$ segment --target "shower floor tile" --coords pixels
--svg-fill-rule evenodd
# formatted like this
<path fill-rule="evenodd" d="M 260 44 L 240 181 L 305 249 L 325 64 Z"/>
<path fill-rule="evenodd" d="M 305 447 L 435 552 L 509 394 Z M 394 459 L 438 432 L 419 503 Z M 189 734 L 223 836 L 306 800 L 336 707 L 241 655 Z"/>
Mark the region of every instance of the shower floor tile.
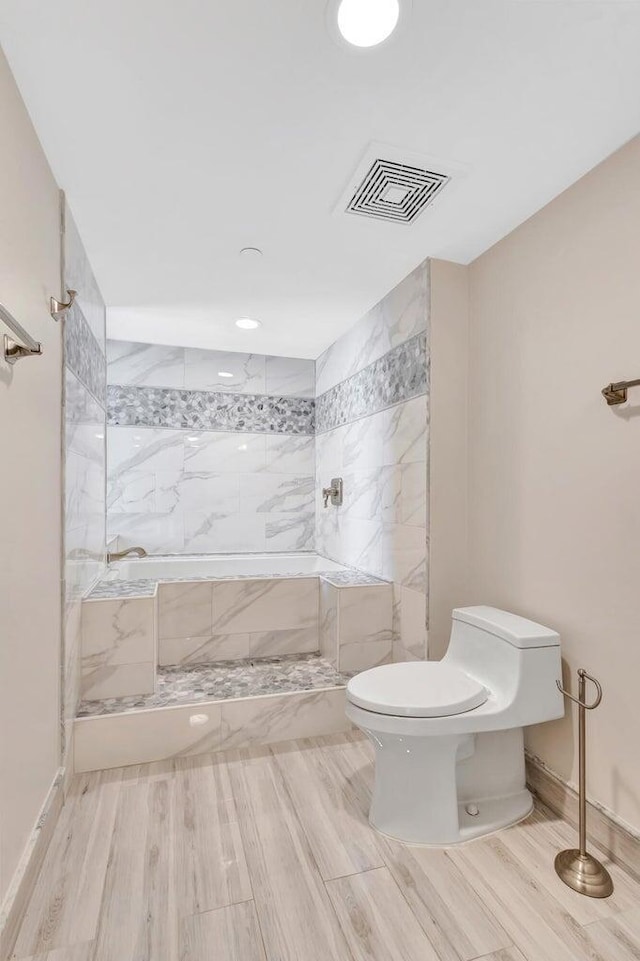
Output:
<path fill-rule="evenodd" d="M 78 709 L 78 717 L 89 717 L 213 700 L 235 699 L 346 686 L 348 675 L 338 673 L 332 665 L 318 654 L 301 654 L 237 661 L 219 662 L 215 665 L 194 667 L 165 667 L 158 670 L 155 694 L 82 701 Z"/>

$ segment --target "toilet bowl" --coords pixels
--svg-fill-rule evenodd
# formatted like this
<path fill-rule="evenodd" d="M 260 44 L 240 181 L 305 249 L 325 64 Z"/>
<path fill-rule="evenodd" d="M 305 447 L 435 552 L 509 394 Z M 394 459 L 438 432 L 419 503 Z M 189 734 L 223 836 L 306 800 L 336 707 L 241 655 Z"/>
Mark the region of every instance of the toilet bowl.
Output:
<path fill-rule="evenodd" d="M 562 717 L 565 702 L 555 682 L 561 679 L 560 637 L 556 632 L 518 616 L 486 606 L 453 610 L 450 646 L 443 661 L 396 663 L 373 668 L 353 677 L 347 685 L 347 716 L 369 737 L 375 748 L 375 781 L 369 821 L 380 833 L 412 844 L 451 845 L 496 831 L 525 818 L 532 808 L 532 799 L 525 783 L 523 727 Z"/>

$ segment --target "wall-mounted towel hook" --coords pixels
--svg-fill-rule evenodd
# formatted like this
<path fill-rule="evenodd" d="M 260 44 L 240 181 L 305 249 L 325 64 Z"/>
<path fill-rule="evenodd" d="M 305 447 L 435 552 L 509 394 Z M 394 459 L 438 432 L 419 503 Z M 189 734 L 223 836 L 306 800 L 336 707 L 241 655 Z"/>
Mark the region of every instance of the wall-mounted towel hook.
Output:
<path fill-rule="evenodd" d="M 640 379 L 636 379 L 629 381 L 624 381 L 611 383 L 602 389 L 602 393 L 606 400 L 609 406 L 614 406 L 627 402 L 627 392 L 629 388 L 640 386 Z"/>
<path fill-rule="evenodd" d="M 55 297 L 50 297 L 50 313 L 54 320 L 59 321 L 71 307 L 75 300 L 77 293 L 75 290 L 67 289 L 67 293 L 69 297 L 69 301 L 67 303 L 58 301 Z"/>

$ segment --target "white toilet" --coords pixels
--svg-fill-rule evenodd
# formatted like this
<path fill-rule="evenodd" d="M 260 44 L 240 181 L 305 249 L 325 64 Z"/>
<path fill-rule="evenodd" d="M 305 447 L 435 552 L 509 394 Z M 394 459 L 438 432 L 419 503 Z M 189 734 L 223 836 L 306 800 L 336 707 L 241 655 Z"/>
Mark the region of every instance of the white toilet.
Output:
<path fill-rule="evenodd" d="M 435 845 L 451 845 L 493 832 L 523 819 L 532 810 L 532 798 L 525 784 L 523 727 L 561 717 L 564 713 L 564 700 L 555 682 L 561 679 L 560 635 L 534 622 L 490 607 L 481 606 L 454 610 L 451 639 L 446 656 L 439 662 L 410 662 L 380 666 L 354 676 L 347 685 L 347 715 L 373 742 L 375 749 L 375 783 L 370 812 L 370 824 L 385 835 L 408 842 Z"/>

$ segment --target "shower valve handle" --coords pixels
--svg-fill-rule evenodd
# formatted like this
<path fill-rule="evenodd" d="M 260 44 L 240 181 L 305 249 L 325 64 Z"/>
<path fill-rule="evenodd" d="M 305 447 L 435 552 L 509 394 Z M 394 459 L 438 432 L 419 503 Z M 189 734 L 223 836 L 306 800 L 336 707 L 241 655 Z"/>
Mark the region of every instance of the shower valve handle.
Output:
<path fill-rule="evenodd" d="M 331 481 L 331 486 L 322 489 L 322 494 L 325 508 L 329 507 L 329 500 L 333 506 L 341 506 L 343 502 L 343 482 L 342 478 L 333 478 Z"/>

